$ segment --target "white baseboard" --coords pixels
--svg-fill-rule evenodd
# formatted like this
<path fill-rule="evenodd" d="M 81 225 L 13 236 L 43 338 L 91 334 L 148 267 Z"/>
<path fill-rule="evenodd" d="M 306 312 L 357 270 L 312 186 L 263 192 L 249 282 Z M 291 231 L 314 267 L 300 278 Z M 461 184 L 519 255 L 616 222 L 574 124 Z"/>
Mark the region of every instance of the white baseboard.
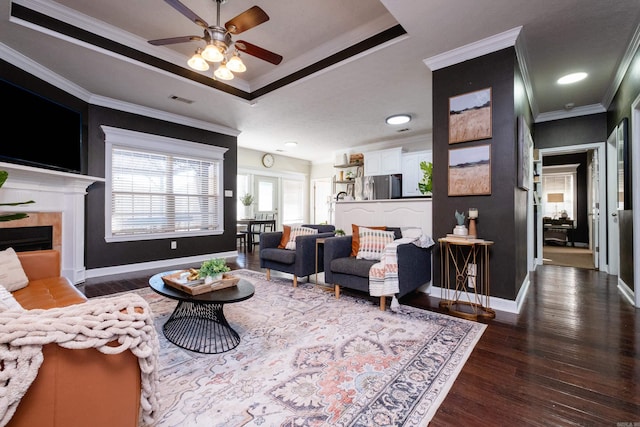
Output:
<path fill-rule="evenodd" d="M 223 258 L 236 257 L 239 253 L 236 251 L 227 251 L 229 252 L 224 252 L 200 255 L 189 257 L 177 258 L 133 264 L 120 265 L 116 266 L 99 268 L 86 270 L 85 278 L 92 278 L 138 271 L 156 269 L 164 267 L 170 268 L 179 265 L 192 264 L 197 265 L 206 260 L 213 258 Z"/>

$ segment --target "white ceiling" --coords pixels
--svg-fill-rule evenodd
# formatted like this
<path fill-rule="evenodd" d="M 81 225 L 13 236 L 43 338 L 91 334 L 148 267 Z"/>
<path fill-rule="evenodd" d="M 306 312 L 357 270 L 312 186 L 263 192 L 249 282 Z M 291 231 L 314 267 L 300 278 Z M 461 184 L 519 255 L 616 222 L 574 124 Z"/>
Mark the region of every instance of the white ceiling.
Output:
<path fill-rule="evenodd" d="M 270 16 L 270 20 L 232 38 L 244 40 L 284 56 L 279 66 L 243 54 L 248 71 L 229 84 L 249 94 L 399 23 L 408 33 L 250 101 L 48 30 L 10 18 L 11 1 L 3 0 L 0 12 L 0 57 L 58 85 L 72 81 L 72 89 L 93 103 L 122 102 L 174 114 L 239 132 L 238 146 L 319 162 L 333 161 L 333 152 L 351 147 L 377 146 L 402 141 L 431 141 L 432 125 L 431 96 L 431 71 L 425 64 L 425 60 L 522 26 L 518 42 L 534 114 L 537 121 L 606 110 L 619 81 L 619 73 L 638 44 L 640 13 L 637 0 L 533 0 L 298 0 L 294 1 L 228 0 L 221 7 L 221 24 L 256 4 Z M 188 35 L 202 35 L 201 29 L 162 0 L 59 0 L 16 0 L 22 5 L 187 69 L 186 61 L 200 44 L 192 42 L 159 47 L 150 45 L 146 40 Z M 216 3 L 212 0 L 180 0 L 211 25 L 216 23 Z M 588 79 L 571 87 L 559 87 L 554 83 L 562 74 L 580 70 L 590 73 Z M 384 124 L 385 117 L 397 113 L 410 113 L 414 118 L 402 131 Z M 172 95 L 195 101 L 191 105 L 170 99 Z M 283 143 L 296 140 L 298 147 L 291 149 Z M 576 106 L 568 112 L 564 107 L 570 102 Z"/>

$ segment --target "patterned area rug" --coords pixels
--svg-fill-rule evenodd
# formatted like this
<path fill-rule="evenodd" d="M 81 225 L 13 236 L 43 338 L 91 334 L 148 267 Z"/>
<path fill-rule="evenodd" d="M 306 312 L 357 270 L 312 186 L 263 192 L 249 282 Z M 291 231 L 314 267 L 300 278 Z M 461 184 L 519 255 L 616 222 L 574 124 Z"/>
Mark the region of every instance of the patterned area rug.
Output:
<path fill-rule="evenodd" d="M 161 413 L 158 426 L 427 426 L 486 327 L 482 324 L 405 306 L 397 312 L 379 310 L 377 304 L 344 295 L 338 300 L 330 293 L 303 282 L 293 289 L 291 280 L 275 278 L 268 282 L 263 274 L 247 270 L 238 270 L 233 273 L 252 282 L 256 288 L 255 296 L 245 301 L 224 306 L 225 317 L 242 338 L 240 344 L 233 350 L 220 354 L 206 355 L 181 349 L 164 339 L 162 326 L 178 303 L 147 289 L 137 291 L 150 303 L 155 316 L 160 338 L 160 371 Z"/>

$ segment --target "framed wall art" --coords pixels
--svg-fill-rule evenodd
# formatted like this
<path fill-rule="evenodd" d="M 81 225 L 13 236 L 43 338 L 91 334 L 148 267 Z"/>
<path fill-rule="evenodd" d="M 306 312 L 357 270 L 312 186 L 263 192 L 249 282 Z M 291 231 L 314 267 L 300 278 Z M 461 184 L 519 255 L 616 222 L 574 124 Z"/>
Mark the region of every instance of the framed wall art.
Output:
<path fill-rule="evenodd" d="M 479 195 L 491 195 L 491 144 L 485 144 L 466 148 L 449 149 L 448 172 L 448 196 L 454 196 Z"/>
<path fill-rule="evenodd" d="M 484 89 L 449 98 L 449 144 L 471 141 L 489 138 L 492 136 L 492 103 L 491 88 Z"/>
<path fill-rule="evenodd" d="M 533 147 L 533 141 L 527 123 L 523 116 L 518 116 L 518 151 L 517 174 L 517 183 L 518 187 L 524 190 L 528 190 L 531 188 L 531 184 Z"/>

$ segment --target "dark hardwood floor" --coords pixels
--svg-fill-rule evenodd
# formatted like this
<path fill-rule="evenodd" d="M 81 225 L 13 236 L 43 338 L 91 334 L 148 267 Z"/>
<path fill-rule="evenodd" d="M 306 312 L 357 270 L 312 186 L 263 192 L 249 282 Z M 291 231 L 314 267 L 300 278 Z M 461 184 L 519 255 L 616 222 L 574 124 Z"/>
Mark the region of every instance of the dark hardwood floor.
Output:
<path fill-rule="evenodd" d="M 616 279 L 599 271 L 543 264 L 532 275 L 532 282 L 520 314 L 497 312 L 496 319 L 485 322 L 488 326 L 450 391 L 429 426 L 589 426 L 640 427 L 640 312 L 622 298 L 616 287 Z M 93 297 L 147 286 L 148 278 L 159 270 L 88 280 L 83 287 L 87 296 Z M 402 299 L 401 303 L 439 312 L 438 299 L 424 294 L 416 294 Z M 243 268 L 260 271 L 258 256 L 255 250 L 252 254 L 241 254 L 229 264 L 233 269 Z M 276 275 L 290 276 L 272 271 Z"/>

